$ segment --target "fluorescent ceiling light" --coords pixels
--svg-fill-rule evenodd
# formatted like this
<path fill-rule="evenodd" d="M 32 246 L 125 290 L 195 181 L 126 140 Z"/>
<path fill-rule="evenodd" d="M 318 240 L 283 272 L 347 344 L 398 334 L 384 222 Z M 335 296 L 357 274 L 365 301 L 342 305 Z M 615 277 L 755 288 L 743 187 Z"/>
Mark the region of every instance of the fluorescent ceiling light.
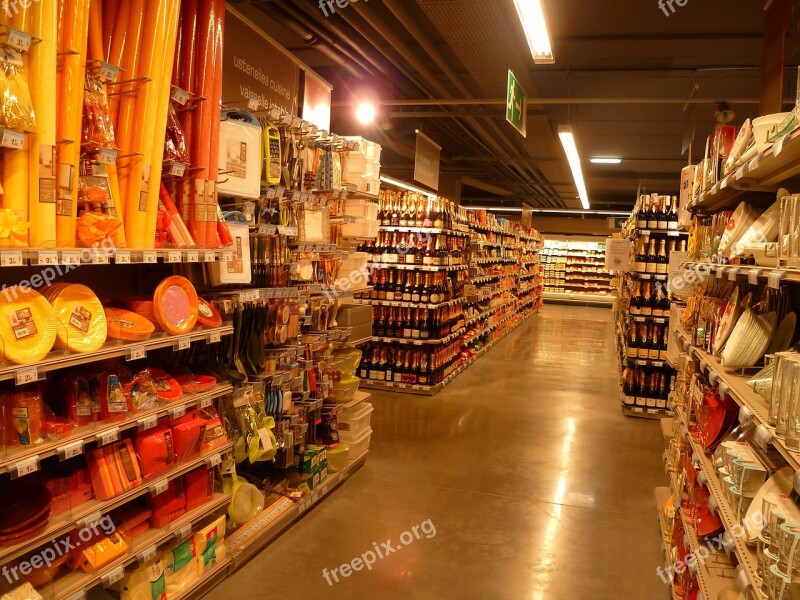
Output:
<path fill-rule="evenodd" d="M 513 0 L 524 31 L 535 63 L 540 64 L 553 64 L 555 61 L 547 25 L 542 5 L 542 0 Z"/>
<path fill-rule="evenodd" d="M 615 211 L 593 210 L 572 210 L 564 208 L 566 209 L 531 209 L 532 213 L 542 214 L 579 215 L 626 216 L 630 216 L 630 211 Z"/>
<path fill-rule="evenodd" d="M 598 157 L 590 158 L 590 162 L 596 164 L 619 164 L 622 162 L 620 158 L 606 157 L 608 158 Z"/>
<path fill-rule="evenodd" d="M 468 210 L 481 210 L 503 212 L 518 212 L 522 213 L 523 209 L 518 207 L 503 207 L 481 206 L 464 206 Z"/>
<path fill-rule="evenodd" d="M 559 125 L 558 130 L 558 134 L 565 152 L 578 192 L 583 208 L 588 210 L 590 206 L 588 194 L 586 189 L 581 167 L 580 159 L 571 126 L 565 125 Z"/>
<path fill-rule="evenodd" d="M 418 193 L 423 194 L 433 199 L 437 198 L 437 194 L 392 178 L 387 176 L 380 176 L 380 181 L 404 189 Z"/>

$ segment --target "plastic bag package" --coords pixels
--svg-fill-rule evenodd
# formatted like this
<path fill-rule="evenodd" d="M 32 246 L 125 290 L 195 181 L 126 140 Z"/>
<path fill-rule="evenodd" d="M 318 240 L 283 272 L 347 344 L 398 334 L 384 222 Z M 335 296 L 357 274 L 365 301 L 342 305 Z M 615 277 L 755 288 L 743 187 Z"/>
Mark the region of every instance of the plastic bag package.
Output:
<path fill-rule="evenodd" d="M 189 159 L 184 132 L 173 104 L 171 102 L 169 106 L 166 134 L 164 159 L 167 160 L 182 163 L 188 163 Z"/>
<path fill-rule="evenodd" d="M 0 89 L 2 93 L 2 121 L 0 125 L 15 130 L 32 132 L 36 130 L 36 123 L 30 91 L 26 75 L 22 66 L 8 62 L 3 62 L 3 67 L 0 71 Z"/>
<path fill-rule="evenodd" d="M 277 452 L 277 441 L 274 434 L 275 420 L 264 412 L 264 396 L 262 383 L 257 385 L 237 390 L 233 397 L 227 401 L 225 409 L 226 425 L 230 437 L 234 444 L 234 459 L 238 463 L 248 460 L 252 463 L 272 460 Z"/>
<path fill-rule="evenodd" d="M 115 136 L 113 123 L 110 114 L 106 95 L 102 85 L 88 74 L 84 90 L 84 100 L 82 122 L 82 145 L 84 150 L 94 151 L 94 150 L 115 148 Z"/>
<path fill-rule="evenodd" d="M 104 176 L 82 175 L 79 179 L 78 197 L 80 214 L 76 226 L 77 241 L 79 246 L 89 248 L 95 247 L 105 240 L 109 240 L 117 247 L 125 247 L 124 231 L 121 221 L 117 218 L 111 189 L 109 183 L 108 178 Z"/>

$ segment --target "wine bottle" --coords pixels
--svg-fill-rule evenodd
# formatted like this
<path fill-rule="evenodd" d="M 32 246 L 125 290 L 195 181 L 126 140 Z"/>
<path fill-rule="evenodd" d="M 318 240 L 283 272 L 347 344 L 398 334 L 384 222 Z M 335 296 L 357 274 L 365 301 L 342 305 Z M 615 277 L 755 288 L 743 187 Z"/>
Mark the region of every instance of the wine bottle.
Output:
<path fill-rule="evenodd" d="M 437 282 L 439 275 L 438 273 L 434 275 L 433 283 L 428 291 L 430 304 L 439 304 L 442 300 L 442 291 Z"/>
<path fill-rule="evenodd" d="M 640 368 L 636 370 L 638 371 L 638 379 L 636 393 L 636 397 L 646 397 L 648 392 L 647 387 L 647 374 L 645 369 Z"/>
<path fill-rule="evenodd" d="M 394 368 L 395 368 L 393 355 L 393 351 L 390 347 L 387 351 L 384 379 L 387 382 L 393 382 L 394 378 Z"/>
<path fill-rule="evenodd" d="M 666 242 L 663 238 L 659 243 L 659 248 L 656 260 L 656 273 L 663 274 L 667 274 L 669 267 L 669 262 L 666 251 Z"/>
<path fill-rule="evenodd" d="M 415 223 L 413 224 L 417 227 L 424 227 L 425 211 L 425 196 L 419 194 L 416 199 Z"/>
<path fill-rule="evenodd" d="M 387 308 L 386 330 L 385 337 L 396 337 L 397 334 L 395 322 L 395 309 L 392 307 Z"/>
<path fill-rule="evenodd" d="M 416 272 L 417 273 L 413 273 L 414 277 L 414 281 L 413 285 L 411 289 L 411 295 L 410 302 L 419 303 L 420 301 L 421 292 L 420 273 Z"/>
<path fill-rule="evenodd" d="M 627 344 L 626 354 L 628 358 L 637 358 L 639 345 L 638 330 L 636 324 L 632 324 L 630 328 Z"/>
<path fill-rule="evenodd" d="M 378 374 L 379 367 L 380 347 L 376 347 L 376 350 L 371 363 L 370 368 L 370 374 L 369 378 L 372 380 L 379 380 L 379 372 Z"/>
<path fill-rule="evenodd" d="M 409 339 L 412 337 L 412 328 L 411 309 L 406 307 L 405 311 L 405 315 L 403 323 L 403 330 L 402 337 Z"/>
<path fill-rule="evenodd" d="M 420 293 L 420 302 L 427 305 L 430 301 L 430 273 L 425 273 L 424 277 L 424 281 Z"/>
<path fill-rule="evenodd" d="M 424 204 L 425 208 L 423 222 L 422 226 L 428 228 L 433 227 L 432 213 L 433 209 L 431 200 L 429 196 L 424 196 L 421 200 Z"/>
<path fill-rule="evenodd" d="M 650 209 L 647 218 L 647 229 L 653 230 L 658 228 L 658 216 L 660 209 L 658 201 L 658 196 L 654 194 L 651 196 Z"/>
<path fill-rule="evenodd" d="M 660 332 L 661 326 L 657 324 L 653 324 L 650 329 L 651 329 L 648 351 L 648 358 L 651 360 L 658 360 L 660 356 L 660 340 L 661 334 Z"/>
<path fill-rule="evenodd" d="M 363 379 L 370 379 L 371 358 L 373 347 L 367 347 L 367 348 L 362 356 L 362 358 L 359 369 L 359 377 Z"/>
<path fill-rule="evenodd" d="M 420 355 L 418 377 L 418 383 L 421 385 L 429 385 L 429 374 L 428 357 L 427 352 L 423 350 L 424 351 L 420 351 Z"/>
<path fill-rule="evenodd" d="M 664 196 L 661 205 L 661 209 L 658 215 L 658 229 L 663 230 L 668 230 L 668 223 L 670 208 L 670 196 Z"/>
<path fill-rule="evenodd" d="M 384 262 L 391 264 L 396 264 L 398 261 L 398 252 L 396 238 L 394 232 L 389 239 L 385 252 L 385 258 Z"/>
<path fill-rule="evenodd" d="M 649 351 L 650 339 L 649 328 L 646 323 L 640 323 L 640 328 L 639 335 L 640 343 L 637 355 L 639 359 L 647 359 L 649 356 Z"/>
<path fill-rule="evenodd" d="M 645 272 L 648 273 L 653 273 L 653 274 L 657 272 L 657 262 L 656 243 L 654 239 L 651 239 L 649 243 L 649 247 L 647 256 L 647 260 Z"/>
<path fill-rule="evenodd" d="M 635 262 L 634 270 L 638 272 L 645 272 L 647 264 L 647 258 L 645 244 L 644 239 L 639 238 L 638 245 Z"/>
<path fill-rule="evenodd" d="M 636 225 L 637 229 L 642 230 L 647 229 L 647 223 L 649 207 L 649 196 L 643 195 L 640 198 L 640 209 L 637 216 L 637 220 Z"/>
<path fill-rule="evenodd" d="M 421 333 L 420 329 L 419 316 L 419 309 L 412 309 L 411 339 L 419 339 Z"/>
<path fill-rule="evenodd" d="M 652 300 L 652 285 L 648 282 L 642 282 L 642 298 L 640 302 L 640 314 L 644 316 L 651 316 L 653 307 Z"/>
<path fill-rule="evenodd" d="M 429 315 L 430 311 L 427 309 L 421 309 L 420 330 L 420 339 L 429 339 L 431 334 L 430 327 Z"/>
<path fill-rule="evenodd" d="M 623 375 L 623 391 L 626 396 L 633 396 L 635 392 L 634 370 L 630 368 L 625 368 Z"/>
<path fill-rule="evenodd" d="M 435 209 L 434 216 L 433 227 L 438 229 L 442 229 L 444 225 L 444 220 L 442 200 L 443 199 L 437 198 L 434 201 Z"/>
<path fill-rule="evenodd" d="M 679 225 L 678 202 L 678 198 L 674 195 L 671 200 L 670 210 L 668 217 L 668 230 L 677 230 Z"/>
<path fill-rule="evenodd" d="M 660 360 L 666 360 L 667 358 L 668 343 L 669 337 L 668 326 L 663 326 L 660 341 L 660 349 L 659 347 L 660 354 L 659 356 Z"/>
<path fill-rule="evenodd" d="M 408 372 L 408 383 L 412 385 L 417 384 L 418 380 L 418 364 L 417 353 L 411 353 L 412 357 L 410 361 Z"/>
<path fill-rule="evenodd" d="M 396 355 L 393 375 L 393 379 L 394 383 L 402 383 L 404 380 L 403 355 L 404 357 L 404 352 L 396 349 Z"/>
<path fill-rule="evenodd" d="M 433 245 L 432 241 L 429 241 L 423 255 L 423 265 L 428 266 L 433 266 L 434 262 L 434 256 Z"/>
<path fill-rule="evenodd" d="M 412 296 L 412 291 L 414 286 L 413 279 L 414 273 L 409 271 L 410 272 L 406 272 L 405 283 L 402 294 L 402 302 L 411 302 Z"/>
<path fill-rule="evenodd" d="M 641 315 L 642 289 L 641 282 L 637 281 L 634 284 L 633 292 L 630 301 L 630 307 L 629 311 L 631 315 Z"/>
<path fill-rule="evenodd" d="M 399 220 L 398 222 L 400 227 L 407 227 L 409 214 L 408 209 L 408 196 L 405 192 L 402 196 L 402 198 L 399 215 Z"/>
<path fill-rule="evenodd" d="M 397 271 L 397 280 L 395 288 L 393 300 L 397 302 L 403 301 L 404 293 L 404 286 L 405 288 L 404 280 L 403 271 Z"/>

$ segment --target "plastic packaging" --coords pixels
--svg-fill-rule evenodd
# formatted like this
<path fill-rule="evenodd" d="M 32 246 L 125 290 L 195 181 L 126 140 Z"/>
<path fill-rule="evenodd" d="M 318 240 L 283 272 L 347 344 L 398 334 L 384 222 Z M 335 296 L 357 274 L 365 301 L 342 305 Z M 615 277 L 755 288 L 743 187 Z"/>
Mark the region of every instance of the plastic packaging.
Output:
<path fill-rule="evenodd" d="M 225 173 L 219 182 L 217 189 L 220 194 L 248 198 L 259 198 L 260 192 L 262 153 L 261 143 L 262 129 L 256 117 L 249 113 L 232 110 L 222 112 L 222 120 L 219 126 L 219 139 L 218 158 L 221 170 Z"/>
<path fill-rule="evenodd" d="M 59 325 L 54 309 L 44 297 L 32 289 L 12 286 L 0 292 L 0 357 L 18 364 L 26 364 L 40 362 L 52 348 L 55 342 Z"/>
<path fill-rule="evenodd" d="M 98 500 L 108 500 L 142 484 L 142 476 L 133 445 L 128 439 L 87 452 L 87 462 L 93 487 Z"/>
<path fill-rule="evenodd" d="M 180 276 L 172 276 L 163 280 L 156 289 L 153 299 L 156 320 L 165 331 L 174 335 L 184 334 L 194 328 L 198 317 L 198 298 L 194 287 L 188 279 Z"/>
<path fill-rule="evenodd" d="M 107 335 L 107 323 L 102 304 L 92 290 L 86 286 L 78 284 L 54 284 L 44 290 L 44 295 L 52 305 L 56 315 L 61 324 L 58 330 L 55 346 L 59 348 L 67 348 L 72 351 L 85 353 L 97 351 L 105 343 Z"/>
<path fill-rule="evenodd" d="M 93 77 L 87 74 L 85 87 L 82 126 L 82 135 L 81 142 L 84 150 L 93 151 L 101 149 L 115 147 L 115 137 L 113 124 L 110 116 L 108 104 L 102 84 Z"/>
<path fill-rule="evenodd" d="M 189 157 L 184 132 L 174 106 L 171 102 L 168 111 L 168 116 L 165 145 L 165 152 L 164 159 L 181 163 L 189 163 Z"/>
<path fill-rule="evenodd" d="M 173 442 L 172 432 L 169 427 L 160 427 L 138 433 L 135 440 L 136 455 L 141 465 L 142 476 L 147 480 L 153 479 L 170 468 L 176 461 Z"/>

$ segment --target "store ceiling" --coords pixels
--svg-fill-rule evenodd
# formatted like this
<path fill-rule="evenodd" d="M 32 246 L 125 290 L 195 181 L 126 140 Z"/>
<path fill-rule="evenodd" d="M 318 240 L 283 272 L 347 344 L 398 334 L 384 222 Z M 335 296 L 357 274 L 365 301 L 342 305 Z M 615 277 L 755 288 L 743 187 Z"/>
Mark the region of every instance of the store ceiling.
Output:
<path fill-rule="evenodd" d="M 232 2 L 240 11 L 334 84 L 332 130 L 341 133 L 361 133 L 384 144 L 383 171 L 410 180 L 413 170 L 414 131 L 420 129 L 443 146 L 442 177 L 460 178 L 462 202 L 578 208 L 580 204 L 555 128 L 561 123 L 573 124 L 593 209 L 630 207 L 640 186 L 648 192 L 677 194 L 680 168 L 688 162 L 688 154 L 682 154 L 682 141 L 694 131 L 693 160 L 704 152 L 705 138 L 713 127 L 717 101 L 727 100 L 736 114 L 735 123 L 758 114 L 763 23 L 762 3 L 751 0 L 690 0 L 666 17 L 657 0 L 595 2 L 588 0 L 543 0 L 555 51 L 555 65 L 533 65 L 512 0 L 357 0 L 326 16 L 315 0 L 255 0 Z M 543 101 L 529 106 L 526 140 L 504 121 L 504 105 L 496 103 L 459 105 L 454 99 L 504 101 L 508 68 L 515 72 L 529 98 Z M 366 130 L 352 119 L 355 103 L 373 96 L 379 103 L 379 122 Z M 621 165 L 590 165 L 591 156 L 621 156 Z M 788 72 L 787 90 L 794 90 L 794 75 Z M 397 105 L 401 100 L 421 100 L 414 106 Z M 687 105 L 689 97 L 712 101 Z"/>

